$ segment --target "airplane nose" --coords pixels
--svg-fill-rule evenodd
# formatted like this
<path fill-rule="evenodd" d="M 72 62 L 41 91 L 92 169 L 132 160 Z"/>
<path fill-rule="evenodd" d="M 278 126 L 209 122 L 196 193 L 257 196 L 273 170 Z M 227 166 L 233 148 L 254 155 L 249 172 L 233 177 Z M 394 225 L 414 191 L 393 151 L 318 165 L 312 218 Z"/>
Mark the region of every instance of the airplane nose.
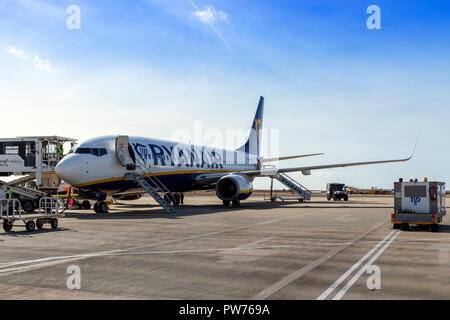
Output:
<path fill-rule="evenodd" d="M 75 181 L 77 176 L 77 169 L 75 163 L 71 157 L 62 160 L 58 163 L 55 169 L 57 176 L 66 182 L 72 185 Z"/>

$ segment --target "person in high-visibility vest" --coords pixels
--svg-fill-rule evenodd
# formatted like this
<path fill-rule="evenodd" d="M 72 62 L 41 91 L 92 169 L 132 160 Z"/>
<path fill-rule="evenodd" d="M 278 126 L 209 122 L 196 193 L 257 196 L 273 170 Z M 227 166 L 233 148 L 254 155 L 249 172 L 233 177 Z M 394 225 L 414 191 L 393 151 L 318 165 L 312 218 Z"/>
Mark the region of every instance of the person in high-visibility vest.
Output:
<path fill-rule="evenodd" d="M 13 198 L 13 194 L 12 190 L 8 188 L 8 195 L 9 199 L 12 199 Z"/>
<path fill-rule="evenodd" d="M 64 151 L 63 146 L 64 145 L 60 144 L 58 145 L 58 149 L 57 149 L 60 156 L 60 158 L 62 158 L 64 154 Z"/>

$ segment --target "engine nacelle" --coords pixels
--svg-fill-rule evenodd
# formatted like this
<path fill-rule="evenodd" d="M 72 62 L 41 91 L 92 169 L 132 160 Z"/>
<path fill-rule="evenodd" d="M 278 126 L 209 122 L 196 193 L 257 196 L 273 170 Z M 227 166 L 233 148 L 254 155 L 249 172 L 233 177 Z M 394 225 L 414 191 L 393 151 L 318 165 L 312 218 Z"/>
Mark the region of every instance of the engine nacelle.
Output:
<path fill-rule="evenodd" d="M 231 174 L 221 178 L 217 181 L 216 188 L 216 193 L 218 197 L 222 200 L 244 200 L 248 198 L 251 194 L 253 190 L 253 186 L 250 180 L 244 176 L 235 174 Z"/>

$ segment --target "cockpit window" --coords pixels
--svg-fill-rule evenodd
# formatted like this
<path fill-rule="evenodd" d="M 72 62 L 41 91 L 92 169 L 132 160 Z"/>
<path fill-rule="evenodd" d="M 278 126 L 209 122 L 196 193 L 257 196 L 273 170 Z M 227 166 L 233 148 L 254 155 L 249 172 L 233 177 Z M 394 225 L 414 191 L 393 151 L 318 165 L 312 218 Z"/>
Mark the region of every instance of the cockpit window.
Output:
<path fill-rule="evenodd" d="M 77 154 L 90 154 L 99 157 L 107 154 L 107 150 L 104 148 L 77 148 L 75 152 Z"/>

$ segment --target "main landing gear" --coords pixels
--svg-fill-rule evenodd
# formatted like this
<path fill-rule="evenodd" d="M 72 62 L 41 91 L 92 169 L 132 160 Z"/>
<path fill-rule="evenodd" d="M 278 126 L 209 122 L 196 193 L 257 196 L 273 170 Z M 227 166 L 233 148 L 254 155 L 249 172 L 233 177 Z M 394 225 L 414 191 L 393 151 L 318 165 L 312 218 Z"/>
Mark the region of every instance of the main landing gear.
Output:
<path fill-rule="evenodd" d="M 108 208 L 107 204 L 103 201 L 97 201 L 94 206 L 94 211 L 97 213 L 108 213 Z"/>
<path fill-rule="evenodd" d="M 165 201 L 173 206 L 179 206 L 181 201 L 181 198 L 179 194 L 178 193 L 174 193 L 171 195 L 168 193 L 167 192 L 164 196 L 164 199 Z"/>
<path fill-rule="evenodd" d="M 232 207 L 239 207 L 240 205 L 240 200 L 222 200 L 225 207 L 229 207 L 230 205 L 231 203 L 232 205 Z"/>

